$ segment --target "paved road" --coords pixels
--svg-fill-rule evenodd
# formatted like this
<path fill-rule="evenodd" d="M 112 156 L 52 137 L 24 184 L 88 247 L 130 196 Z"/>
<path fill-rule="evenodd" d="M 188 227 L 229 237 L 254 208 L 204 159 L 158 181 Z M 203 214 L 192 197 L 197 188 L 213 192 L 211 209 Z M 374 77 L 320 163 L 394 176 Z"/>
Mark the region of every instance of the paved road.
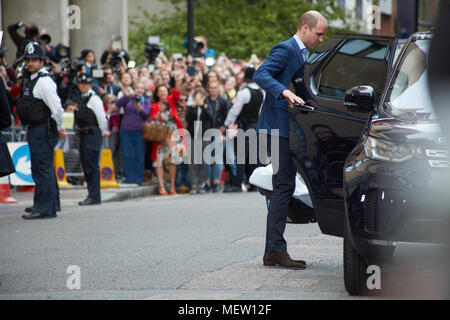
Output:
<path fill-rule="evenodd" d="M 316 224 L 287 226 L 286 235 L 291 256 L 307 260 L 307 271 L 293 271 L 269 268 L 261 266 L 264 245 L 266 208 L 263 198 L 256 193 L 235 194 L 183 195 L 168 197 L 155 196 L 105 204 L 84 209 L 73 203 L 63 203 L 63 209 L 58 218 L 42 221 L 24 221 L 21 217 L 25 205 L 0 206 L 0 299 L 225 299 L 350 299 L 343 286 L 342 253 L 342 239 L 323 235 Z M 72 278 L 73 269 L 68 270 L 70 265 L 80 269 L 80 289 L 68 290 L 67 280 Z"/>

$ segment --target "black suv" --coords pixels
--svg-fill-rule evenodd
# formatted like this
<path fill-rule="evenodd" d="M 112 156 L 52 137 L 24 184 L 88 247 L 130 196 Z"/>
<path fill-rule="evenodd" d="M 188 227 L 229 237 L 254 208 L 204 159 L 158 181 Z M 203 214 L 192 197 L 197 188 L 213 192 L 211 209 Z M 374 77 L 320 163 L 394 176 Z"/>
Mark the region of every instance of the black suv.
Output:
<path fill-rule="evenodd" d="M 392 258 L 397 243 L 442 243 L 448 230 L 446 211 L 450 201 L 445 188 L 449 161 L 447 148 L 432 110 L 426 79 L 428 51 L 432 37 L 431 33 L 417 33 L 410 37 L 399 51 L 397 40 L 393 38 L 357 35 L 342 35 L 334 36 L 309 58 L 304 79 L 307 88 L 320 107 L 316 110 L 299 106 L 289 111 L 290 121 L 290 147 L 294 154 L 294 164 L 307 185 L 313 205 L 315 217 L 323 234 L 344 237 L 344 280 L 347 291 L 354 296 L 366 292 L 367 267 L 370 263 L 379 264 Z"/>

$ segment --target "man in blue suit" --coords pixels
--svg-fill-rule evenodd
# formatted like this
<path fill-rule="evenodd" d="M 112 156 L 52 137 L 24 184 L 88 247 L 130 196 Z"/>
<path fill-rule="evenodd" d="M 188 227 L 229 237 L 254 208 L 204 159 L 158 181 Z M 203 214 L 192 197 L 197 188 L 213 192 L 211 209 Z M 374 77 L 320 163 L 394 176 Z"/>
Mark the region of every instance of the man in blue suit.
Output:
<path fill-rule="evenodd" d="M 317 107 L 307 92 L 303 79 L 304 65 L 308 57 L 308 49 L 313 49 L 322 42 L 327 29 L 327 21 L 318 11 L 308 11 L 301 16 L 296 34 L 292 38 L 273 47 L 268 57 L 254 75 L 253 80 L 268 92 L 261 110 L 257 129 L 260 134 L 267 131 L 268 148 L 270 152 L 272 136 L 278 136 L 279 148 L 278 156 L 274 147 L 271 154 L 272 165 L 274 163 L 273 190 L 268 211 L 265 252 L 263 260 L 265 266 L 275 266 L 293 269 L 306 269 L 305 261 L 291 259 L 287 251 L 287 245 L 283 236 L 290 202 L 295 188 L 296 169 L 293 163 L 289 146 L 289 131 L 288 108 L 293 108 L 294 103 L 303 104 L 307 102 Z M 288 89 L 290 82 L 294 85 L 297 95 Z"/>

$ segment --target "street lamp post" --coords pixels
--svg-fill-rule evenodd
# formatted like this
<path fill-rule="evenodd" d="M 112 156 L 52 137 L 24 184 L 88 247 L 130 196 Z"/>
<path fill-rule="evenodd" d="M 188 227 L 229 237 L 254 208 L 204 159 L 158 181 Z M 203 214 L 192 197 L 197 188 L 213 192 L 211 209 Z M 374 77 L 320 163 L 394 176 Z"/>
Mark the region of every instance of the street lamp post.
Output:
<path fill-rule="evenodd" d="M 188 53 L 191 55 L 195 54 L 194 53 L 194 0 L 188 0 L 188 18 L 187 16 L 188 24 Z"/>

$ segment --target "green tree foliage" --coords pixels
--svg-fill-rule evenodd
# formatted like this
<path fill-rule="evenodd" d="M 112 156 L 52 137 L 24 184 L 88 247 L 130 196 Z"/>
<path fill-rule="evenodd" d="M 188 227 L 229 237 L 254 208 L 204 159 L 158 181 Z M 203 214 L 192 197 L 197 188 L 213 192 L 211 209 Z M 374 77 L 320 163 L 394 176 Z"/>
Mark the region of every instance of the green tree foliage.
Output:
<path fill-rule="evenodd" d="M 194 30 L 196 36 L 202 35 L 206 37 L 209 47 L 214 48 L 218 54 L 225 52 L 229 57 L 247 59 L 254 53 L 261 57 L 266 57 L 271 48 L 277 43 L 286 40 L 296 32 L 299 16 L 308 10 L 314 9 L 322 13 L 329 21 L 346 20 L 343 10 L 336 8 L 334 0 L 320 0 L 313 4 L 312 1 L 292 0 L 195 0 Z M 187 19 L 186 0 L 165 0 L 171 2 L 176 9 L 172 14 L 152 15 L 142 9 L 143 17 L 132 17 L 130 22 L 132 26 L 129 36 L 130 50 L 132 56 L 139 62 L 144 62 L 144 45 L 149 35 L 160 35 L 166 54 L 181 53 L 188 51 L 182 44 L 187 38 Z M 327 38 L 339 30 L 330 27 L 327 34 Z"/>

